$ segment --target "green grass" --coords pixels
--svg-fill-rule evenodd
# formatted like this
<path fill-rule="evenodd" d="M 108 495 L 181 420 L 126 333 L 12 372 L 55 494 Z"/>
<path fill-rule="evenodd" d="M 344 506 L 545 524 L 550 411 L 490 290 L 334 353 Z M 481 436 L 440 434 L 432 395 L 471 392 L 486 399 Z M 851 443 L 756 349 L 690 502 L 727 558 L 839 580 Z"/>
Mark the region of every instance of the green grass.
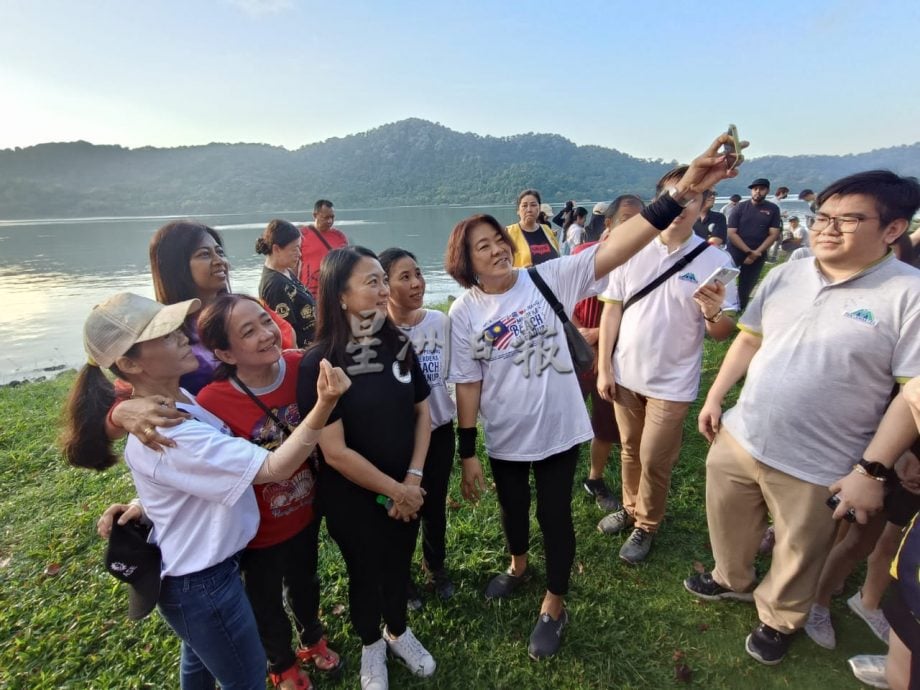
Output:
<path fill-rule="evenodd" d="M 883 647 L 847 609 L 841 598 L 833 606 L 840 647 L 832 652 L 820 649 L 801 634 L 794 640 L 789 657 L 777 668 L 765 668 L 744 654 L 743 638 L 757 622 L 753 606 L 737 603 L 701 604 L 680 585 L 697 561 L 711 567 L 704 508 L 705 442 L 695 431 L 695 411 L 688 416 L 681 459 L 675 471 L 666 521 L 646 564 L 629 568 L 616 557 L 622 539 L 603 536 L 594 527 L 602 515 L 579 486 L 588 464 L 586 455 L 572 495 L 578 545 L 568 604 L 571 622 L 558 657 L 538 664 L 527 659 L 526 646 L 542 594 L 542 578 L 536 578 L 514 600 L 487 604 L 480 594 L 489 577 L 508 565 L 493 490 L 480 503 L 449 508 L 448 559 L 459 593 L 447 604 L 429 600 L 424 610 L 410 615 L 410 625 L 435 656 L 439 667 L 431 681 L 419 681 L 393 663 L 389 675 L 393 688 L 660 688 L 684 685 L 675 675 L 676 664 L 690 668 L 692 686 L 719 688 L 859 688 L 844 662 L 855 653 L 883 653 Z M 108 503 L 133 497 L 130 478 L 123 465 L 101 474 L 68 468 L 54 446 L 59 414 L 72 374 L 51 381 L 0 389 L 0 620 L 0 688 L 165 688 L 177 686 L 178 642 L 156 613 L 138 624 L 125 619 L 126 597 L 121 585 L 103 571 L 103 543 L 95 534 L 95 520 Z M 342 559 L 324 531 L 320 565 L 324 614 L 332 646 L 348 658 L 343 680 L 325 687 L 356 688 L 361 647 L 344 614 L 332 615 L 337 604 L 347 605 L 347 582 Z M 726 346 L 707 342 L 704 364 L 704 389 L 713 378 Z M 535 519 L 532 528 L 532 563 L 542 571 L 542 547 Z M 608 470 L 608 482 L 618 485 L 616 459 Z M 460 501 L 456 473 L 450 495 Z M 56 575 L 43 574 L 54 563 L 61 567 Z M 858 580 L 853 578 L 846 592 L 853 592 Z"/>

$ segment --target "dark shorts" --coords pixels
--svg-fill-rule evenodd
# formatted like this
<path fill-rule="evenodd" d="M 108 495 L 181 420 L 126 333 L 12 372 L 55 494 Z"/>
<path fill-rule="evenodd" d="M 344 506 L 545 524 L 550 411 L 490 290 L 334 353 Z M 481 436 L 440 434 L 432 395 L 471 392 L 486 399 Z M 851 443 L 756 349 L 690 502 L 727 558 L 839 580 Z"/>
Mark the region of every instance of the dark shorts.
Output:
<path fill-rule="evenodd" d="M 620 440 L 619 433 L 614 414 L 613 405 L 601 398 L 597 390 L 597 375 L 590 371 L 577 376 L 583 397 L 587 399 L 590 395 L 591 403 L 591 423 L 595 438 L 601 441 L 618 444 Z"/>
<path fill-rule="evenodd" d="M 908 491 L 898 482 L 894 482 L 891 490 L 886 496 L 884 502 L 884 509 L 888 521 L 901 527 L 905 527 L 909 524 L 913 517 L 920 509 L 920 495 L 914 494 Z"/>
<path fill-rule="evenodd" d="M 894 582 L 888 589 L 882 603 L 882 609 L 892 629 L 911 652 L 910 688 L 920 687 L 920 623 L 913 615 L 901 595 L 899 583 Z"/>

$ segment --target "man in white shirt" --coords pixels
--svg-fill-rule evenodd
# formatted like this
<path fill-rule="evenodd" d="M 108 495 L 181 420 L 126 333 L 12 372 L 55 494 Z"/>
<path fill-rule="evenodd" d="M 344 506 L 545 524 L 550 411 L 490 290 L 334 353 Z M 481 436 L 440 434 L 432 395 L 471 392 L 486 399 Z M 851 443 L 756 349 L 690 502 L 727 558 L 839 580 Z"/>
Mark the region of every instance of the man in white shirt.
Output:
<path fill-rule="evenodd" d="M 608 286 L 600 298 L 604 303 L 600 324 L 598 366 L 598 390 L 602 398 L 613 403 L 621 438 L 622 494 L 623 507 L 602 519 L 597 529 L 610 535 L 634 527 L 618 554 L 626 562 L 636 564 L 645 558 L 664 515 L 671 473 L 680 452 L 683 422 L 698 392 L 704 333 L 721 341 L 734 331 L 734 319 L 727 313 L 738 309 L 735 285 L 703 284 L 717 268 L 733 265 L 730 257 L 693 233 L 693 226 L 700 213 L 700 199 L 693 201 L 659 237 L 610 274 Z M 700 246 L 703 250 L 653 290 L 624 310 L 630 298 Z M 681 166 L 667 173 L 657 184 L 658 196 L 679 181 L 688 168 Z"/>

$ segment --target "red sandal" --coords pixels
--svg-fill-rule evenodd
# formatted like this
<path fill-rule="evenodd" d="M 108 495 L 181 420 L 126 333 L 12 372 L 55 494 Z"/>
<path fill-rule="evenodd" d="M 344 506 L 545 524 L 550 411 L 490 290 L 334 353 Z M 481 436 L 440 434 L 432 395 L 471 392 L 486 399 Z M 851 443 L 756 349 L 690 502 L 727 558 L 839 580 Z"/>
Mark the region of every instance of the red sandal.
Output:
<path fill-rule="evenodd" d="M 308 674 L 296 663 L 280 674 L 273 673 L 269 673 L 270 680 L 276 688 L 281 687 L 282 683 L 293 681 L 294 685 L 292 686 L 288 683 L 287 687 L 291 687 L 297 690 L 314 690 L 314 687 Z"/>
<path fill-rule="evenodd" d="M 343 662 L 339 655 L 334 651 L 328 648 L 326 638 L 322 637 L 317 643 L 307 647 L 302 646 L 297 649 L 296 654 L 297 658 L 306 663 L 314 665 L 317 670 L 327 674 L 336 674 L 343 667 Z"/>

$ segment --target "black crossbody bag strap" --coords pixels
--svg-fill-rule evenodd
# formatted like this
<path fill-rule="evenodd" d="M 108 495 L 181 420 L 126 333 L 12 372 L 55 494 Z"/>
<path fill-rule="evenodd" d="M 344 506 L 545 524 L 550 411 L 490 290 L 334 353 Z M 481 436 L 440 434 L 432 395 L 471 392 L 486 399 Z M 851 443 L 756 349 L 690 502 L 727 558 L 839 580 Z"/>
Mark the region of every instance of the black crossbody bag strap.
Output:
<path fill-rule="evenodd" d="M 294 428 L 282 420 L 255 395 L 234 373 L 230 377 L 237 386 L 264 412 L 273 420 L 275 424 L 289 436 L 293 433 Z"/>
<path fill-rule="evenodd" d="M 319 231 L 313 226 L 309 224 L 308 229 L 312 231 L 320 241 L 324 244 L 328 251 L 332 251 L 332 247 Z"/>
<path fill-rule="evenodd" d="M 527 270 L 532 280 L 536 286 L 563 324 L 563 325 L 570 321 L 565 313 L 562 305 L 556 296 L 542 278 L 534 266 L 530 266 Z"/>
<path fill-rule="evenodd" d="M 653 291 L 673 275 L 683 269 L 694 259 L 709 247 L 708 243 L 703 242 L 692 250 L 673 265 L 636 293 L 629 298 L 623 305 L 623 311 L 630 307 Z"/>

